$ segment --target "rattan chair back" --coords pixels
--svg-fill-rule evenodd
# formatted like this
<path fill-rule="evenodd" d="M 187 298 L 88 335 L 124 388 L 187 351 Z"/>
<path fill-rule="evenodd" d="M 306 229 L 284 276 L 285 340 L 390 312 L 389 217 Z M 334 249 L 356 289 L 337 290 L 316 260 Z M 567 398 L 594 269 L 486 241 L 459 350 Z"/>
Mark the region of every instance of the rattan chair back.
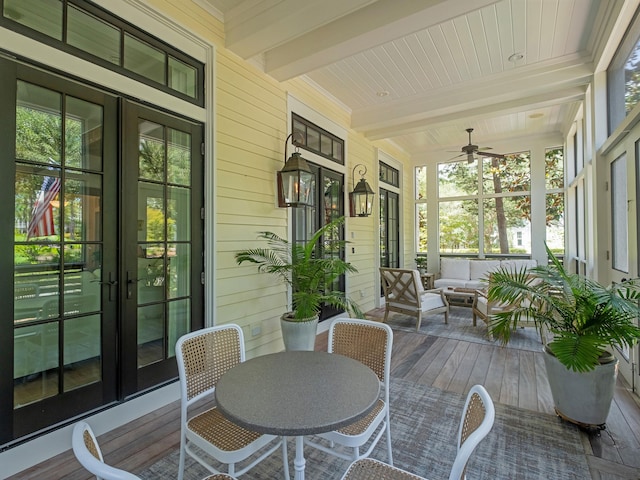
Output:
<path fill-rule="evenodd" d="M 83 467 L 99 479 L 108 480 L 141 480 L 136 476 L 123 470 L 108 465 L 104 463 L 102 454 L 95 436 L 90 426 L 87 422 L 82 421 L 75 424 L 72 433 L 72 449 L 76 458 Z"/>
<path fill-rule="evenodd" d="M 341 319 L 333 325 L 331 332 L 330 352 L 344 355 L 359 361 L 367 366 L 376 373 L 381 382 L 387 382 L 385 374 L 389 370 L 385 368 L 390 360 L 390 354 L 388 350 L 390 330 L 386 329 L 384 324 L 364 323 L 355 320 Z"/>
<path fill-rule="evenodd" d="M 215 329 L 208 329 L 190 334 L 182 338 L 178 345 L 182 354 L 178 356 L 179 362 L 183 362 L 184 374 L 180 379 L 186 383 L 186 394 L 189 401 L 214 390 L 217 383 L 221 376 L 231 368 L 244 360 L 244 351 L 242 347 L 242 334 L 240 328 L 235 325 L 228 325 L 223 328 Z"/>
<path fill-rule="evenodd" d="M 458 443 L 457 454 L 450 472 L 449 480 L 464 480 L 468 459 L 479 443 L 489 432 L 494 424 L 495 412 L 493 403 L 485 388 L 480 385 L 474 385 L 467 396 L 458 432 Z M 380 461 L 367 458 L 356 460 L 351 464 L 341 480 L 366 480 L 375 478 L 381 480 L 425 480 L 424 478 Z"/>

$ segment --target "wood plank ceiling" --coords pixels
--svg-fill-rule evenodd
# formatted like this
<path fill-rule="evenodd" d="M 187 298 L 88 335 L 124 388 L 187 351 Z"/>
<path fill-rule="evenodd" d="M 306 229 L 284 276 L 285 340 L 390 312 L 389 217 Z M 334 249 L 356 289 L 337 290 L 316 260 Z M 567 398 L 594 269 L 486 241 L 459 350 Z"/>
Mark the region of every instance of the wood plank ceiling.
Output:
<path fill-rule="evenodd" d="M 267 73 L 280 81 L 303 75 L 317 84 L 351 110 L 353 128 L 372 139 L 389 138 L 416 157 L 435 151 L 457 149 L 467 143 L 466 127 L 474 127 L 474 143 L 498 145 L 515 138 L 562 133 L 572 119 L 594 71 L 594 59 L 609 35 L 624 2 L 615 0 L 303 0 L 191 0 L 215 13 L 225 22 L 226 47 L 246 59 L 257 59 Z"/>

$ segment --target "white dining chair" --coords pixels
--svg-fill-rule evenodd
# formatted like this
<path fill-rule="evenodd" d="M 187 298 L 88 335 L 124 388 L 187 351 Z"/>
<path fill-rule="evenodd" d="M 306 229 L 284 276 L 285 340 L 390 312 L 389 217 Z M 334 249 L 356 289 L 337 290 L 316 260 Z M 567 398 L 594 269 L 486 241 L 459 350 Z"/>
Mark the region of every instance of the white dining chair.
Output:
<path fill-rule="evenodd" d="M 471 455 L 481 440 L 485 438 L 492 428 L 495 418 L 495 412 L 494 405 L 486 389 L 480 385 L 475 385 L 470 390 L 467 396 L 462 416 L 458 430 L 457 443 L 457 453 L 450 472 L 449 480 L 466 480 L 466 466 Z M 426 480 L 425 478 L 377 460 L 367 458 L 355 461 L 351 464 L 341 480 L 368 480 L 372 479 L 389 480 Z"/>
<path fill-rule="evenodd" d="M 75 424 L 72 434 L 72 449 L 77 459 L 83 467 L 96 476 L 97 480 L 140 480 L 140 477 L 123 470 L 105 464 L 103 458 L 98 442 L 91 428 L 87 422 L 82 421 Z M 202 480 L 238 480 L 227 474 L 220 473 L 208 476 Z"/>
<path fill-rule="evenodd" d="M 197 402 L 206 398 L 213 400 L 217 382 L 224 373 L 234 366 L 245 360 L 244 340 L 241 328 L 235 323 L 203 329 L 183 335 L 176 343 L 176 350 L 181 392 L 181 423 L 178 480 L 183 480 L 186 454 L 190 456 L 213 474 L 223 473 L 212 466 L 210 460 L 202 452 L 228 467 L 228 475 L 242 475 L 273 453 L 281 445 L 282 450 L 285 480 L 289 479 L 287 452 L 285 439 L 272 435 L 266 435 L 248 430 L 227 419 L 215 405 L 201 413 L 190 415 L 189 409 Z M 252 457 L 249 463 L 236 470 L 236 463 L 244 461 Z"/>
<path fill-rule="evenodd" d="M 310 438 L 305 438 L 305 444 L 346 460 L 354 460 L 369 456 L 381 438 L 386 433 L 388 463 L 393 464 L 390 428 L 389 398 L 391 353 L 393 341 L 393 333 L 390 327 L 383 323 L 360 319 L 340 318 L 333 321 L 329 329 L 328 352 L 346 356 L 362 362 L 375 372 L 381 383 L 381 396 L 371 411 L 366 417 L 338 430 L 317 435 L 329 443 Z M 335 444 L 351 449 L 351 453 L 345 453 Z M 367 450 L 363 453 L 359 450 L 369 442 Z"/>

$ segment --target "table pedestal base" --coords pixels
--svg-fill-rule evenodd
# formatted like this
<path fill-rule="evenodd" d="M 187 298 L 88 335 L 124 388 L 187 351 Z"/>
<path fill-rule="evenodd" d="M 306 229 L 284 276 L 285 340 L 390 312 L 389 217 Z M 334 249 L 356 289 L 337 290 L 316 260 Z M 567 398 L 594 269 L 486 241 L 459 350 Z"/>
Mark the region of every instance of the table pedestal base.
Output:
<path fill-rule="evenodd" d="M 295 480 L 304 480 L 305 476 L 305 466 L 306 462 L 304 456 L 304 436 L 297 436 L 295 439 L 296 444 L 295 451 L 296 449 L 295 456 L 294 464 L 295 474 Z"/>

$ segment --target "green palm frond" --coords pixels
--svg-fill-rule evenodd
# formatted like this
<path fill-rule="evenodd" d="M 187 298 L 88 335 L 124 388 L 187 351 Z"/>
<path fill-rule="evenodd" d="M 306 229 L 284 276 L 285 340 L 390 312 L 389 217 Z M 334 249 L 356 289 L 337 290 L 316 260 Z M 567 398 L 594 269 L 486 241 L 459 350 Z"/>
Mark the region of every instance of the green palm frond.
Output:
<path fill-rule="evenodd" d="M 488 290 L 488 300 L 509 304 L 511 309 L 492 316 L 489 327 L 493 335 L 507 343 L 513 330 L 522 318 L 533 320 L 537 328 L 548 330 L 555 337 L 547 346 L 563 365 L 575 371 L 587 371 L 595 368 L 602 353 L 611 346 L 632 347 L 640 338 L 640 329 L 637 324 L 637 319 L 640 315 L 640 279 L 634 279 L 606 287 L 593 280 L 566 271 L 560 262 L 547 247 L 551 264 L 533 268 L 528 271 L 512 271 L 505 268 L 491 274 Z"/>
<path fill-rule="evenodd" d="M 358 271 L 354 266 L 338 257 L 326 257 L 318 250 L 321 240 L 344 222 L 344 217 L 340 217 L 316 231 L 305 243 L 292 243 L 272 232 L 259 232 L 258 239 L 267 241 L 267 248 L 258 248 L 237 252 L 235 258 L 238 265 L 247 262 L 256 264 L 259 271 L 274 274 L 291 287 L 295 319 L 306 319 L 317 315 L 323 304 L 334 306 L 362 318 L 363 314 L 355 302 L 347 298 L 343 293 L 332 289 L 335 280 L 341 275 Z M 325 241 L 325 249 L 331 248 L 331 251 L 342 251 L 347 241 L 336 240 L 334 241 Z"/>

